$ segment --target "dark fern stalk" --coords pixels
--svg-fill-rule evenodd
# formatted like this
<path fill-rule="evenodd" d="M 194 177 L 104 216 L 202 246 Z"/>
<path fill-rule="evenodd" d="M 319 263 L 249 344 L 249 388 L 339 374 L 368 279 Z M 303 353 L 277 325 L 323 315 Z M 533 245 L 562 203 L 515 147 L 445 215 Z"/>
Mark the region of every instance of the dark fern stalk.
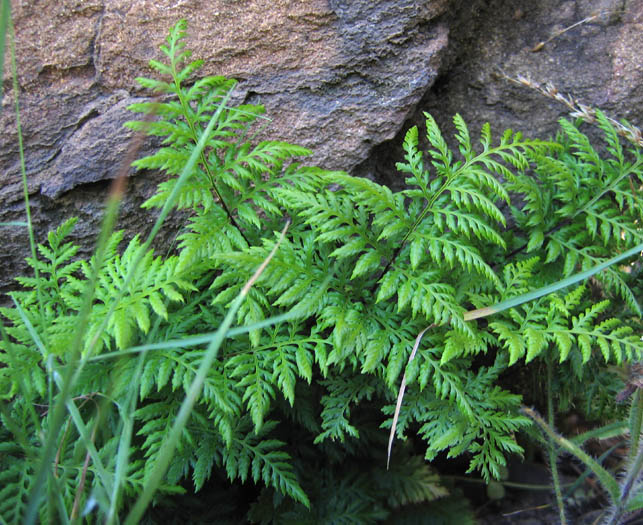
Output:
<path fill-rule="evenodd" d="M 468 129 L 459 115 L 453 119 L 457 130 L 456 138 L 459 144 L 460 152 L 464 157 L 463 161 L 454 162 L 452 154 L 442 136 L 432 116 L 425 113 L 427 121 L 427 138 L 432 147 L 429 151 L 433 164 L 444 179 L 436 178 L 428 187 L 429 172 L 425 170 L 421 152 L 418 149 L 418 132 L 416 127 L 408 131 L 404 143 L 406 163 L 397 163 L 397 169 L 415 176 L 411 181 L 419 182 L 426 203 L 408 231 L 401 240 L 390 261 L 382 272 L 383 277 L 408 241 L 429 213 L 435 213 L 435 204 L 442 195 L 451 193 L 458 194 L 456 184 L 462 183 L 460 177 L 464 174 L 478 171 L 478 175 L 484 175 L 489 188 L 497 191 L 496 199 L 509 202 L 509 196 L 502 187 L 487 175 L 505 176 L 508 168 L 500 161 L 508 161 L 518 168 L 525 168 L 528 160 L 519 153 L 535 147 L 543 147 L 539 141 L 524 141 L 519 134 L 513 136 L 510 131 L 504 135 L 499 146 L 492 147 L 489 126 L 484 126 L 482 139 L 483 150 L 479 155 L 472 149 Z M 486 210 L 490 217 L 504 223 L 502 215 L 492 208 L 493 202 L 488 202 Z"/>
<path fill-rule="evenodd" d="M 180 102 L 183 115 L 191 133 L 193 142 L 197 143 L 202 132 L 201 126 L 187 100 L 181 83 L 187 81 L 191 74 L 202 65 L 204 61 L 195 61 L 187 64 L 185 68 L 178 71 L 183 62 L 188 60 L 191 55 L 191 51 L 183 51 L 185 44 L 182 40 L 185 36 L 185 25 L 177 24 L 170 33 L 168 41 L 170 47 L 161 46 L 161 50 L 170 58 L 171 74 L 174 81 L 174 91 Z M 231 222 L 244 238 L 248 242 L 235 220 L 222 195 L 218 189 L 216 181 L 204 152 L 200 156 L 201 166 L 204 170 L 211 186 Z"/>

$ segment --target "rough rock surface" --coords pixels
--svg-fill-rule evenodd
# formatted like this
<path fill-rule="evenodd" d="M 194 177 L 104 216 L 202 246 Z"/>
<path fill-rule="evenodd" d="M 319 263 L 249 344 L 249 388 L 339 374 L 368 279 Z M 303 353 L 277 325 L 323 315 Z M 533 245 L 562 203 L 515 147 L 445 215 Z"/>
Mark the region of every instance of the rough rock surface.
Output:
<path fill-rule="evenodd" d="M 301 1 L 271 0 L 199 2 L 195 0 L 43 0 L 39 2 L 14 2 L 19 82 L 22 90 L 20 99 L 28 177 L 37 229 L 43 233 L 66 216 L 81 213 L 80 232 L 88 237 L 96 226 L 107 181 L 117 174 L 131 135 L 121 127 L 124 121 L 137 117 L 125 108 L 145 94 L 135 82 L 136 76 L 153 74 L 147 65 L 150 58 L 160 59 L 159 44 L 163 43 L 169 27 L 182 17 L 188 20 L 189 46 L 206 64 L 202 74 L 221 74 L 239 79 L 236 100 L 264 104 L 272 121 L 264 132 L 272 138 L 303 144 L 316 152 L 311 161 L 329 168 L 351 169 L 368 157 L 373 146 L 393 138 L 437 76 L 442 52 L 446 48 L 448 30 L 438 19 L 446 11 L 448 0 L 313 0 Z M 0 221 L 22 219 L 22 190 L 11 96 L 3 101 L 0 164 L 3 175 L 0 184 Z M 2 264 L 13 274 L 26 252 L 26 234 L 14 228 L 4 235 L 0 255 Z M 132 202 L 141 198 L 139 193 L 126 202 L 122 224 L 132 231 L 146 230 Z M 146 194 L 153 190 L 154 177 L 149 173 L 135 177 Z"/>
<path fill-rule="evenodd" d="M 508 126 L 539 137 L 551 135 L 567 109 L 529 90 L 511 84 L 497 75 L 499 68 L 511 75 L 524 74 L 539 82 L 551 81 L 562 91 L 640 126 L 643 109 L 643 68 L 640 51 L 643 47 L 643 0 L 297 0 L 134 0 L 42 0 L 31 2 L 13 1 L 25 160 L 36 231 L 40 239 L 67 216 L 80 216 L 76 235 L 90 251 L 109 181 L 121 168 L 131 136 L 121 125 L 128 118 L 127 105 L 148 95 L 136 85 L 135 76 L 151 74 L 146 62 L 161 55 L 157 48 L 177 18 L 188 19 L 189 47 L 207 62 L 202 74 L 222 74 L 240 79 L 236 100 L 264 104 L 272 121 L 264 133 L 271 137 L 295 142 L 315 149 L 313 161 L 327 168 L 338 168 L 399 184 L 393 163 L 401 158 L 399 145 L 407 127 L 422 120 L 422 111 L 430 111 L 447 129 L 453 112 L 460 112 L 476 131 L 487 120 L 498 133 Z M 11 82 L 5 79 L 0 128 L 0 221 L 25 220 Z M 153 191 L 158 175 L 144 172 L 132 177 L 120 224 L 131 232 L 146 231 L 153 218 L 137 207 Z M 0 289 L 6 288 L 11 276 L 24 269 L 23 259 L 28 251 L 24 228 L 4 228 L 0 248 Z M 539 42 L 588 17 L 585 22 L 550 40 L 538 54 L 530 50 Z"/>
<path fill-rule="evenodd" d="M 452 116 L 459 112 L 469 125 L 472 137 L 476 137 L 483 123 L 490 122 L 497 138 L 507 127 L 536 138 L 549 138 L 557 132 L 557 120 L 570 114 L 567 107 L 544 96 L 534 90 L 519 86 L 503 78 L 502 73 L 512 77 L 522 75 L 541 85 L 551 82 L 560 92 L 570 94 L 582 103 L 601 109 L 614 118 L 624 118 L 640 128 L 643 122 L 643 0 L 543 0 L 536 2 L 524 0 L 454 1 L 444 22 L 449 26 L 449 44 L 437 79 L 417 106 L 417 111 L 393 140 L 377 146 L 364 164 L 357 171 L 394 184 L 401 183 L 394 167 L 403 154 L 401 147 L 404 132 L 413 124 L 424 125 L 423 111 L 433 115 L 446 135 L 453 133 Z M 540 42 L 548 41 L 538 53 L 532 51 Z M 584 20 L 581 24 L 559 35 L 562 30 Z M 592 136 L 592 128 L 586 126 L 586 131 Z"/>

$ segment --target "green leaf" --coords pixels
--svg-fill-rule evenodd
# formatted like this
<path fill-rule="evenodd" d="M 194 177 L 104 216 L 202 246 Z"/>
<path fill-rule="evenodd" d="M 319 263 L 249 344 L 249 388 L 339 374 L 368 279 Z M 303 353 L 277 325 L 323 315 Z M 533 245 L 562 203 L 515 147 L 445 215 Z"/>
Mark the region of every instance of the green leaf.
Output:
<path fill-rule="evenodd" d="M 534 327 L 527 327 L 524 332 L 527 348 L 527 353 L 525 361 L 527 363 L 542 353 L 542 352 L 547 346 L 547 340 L 544 333 L 540 330 Z"/>
<path fill-rule="evenodd" d="M 380 254 L 376 251 L 369 251 L 360 256 L 360 257 L 355 265 L 353 272 L 350 279 L 355 279 L 356 277 L 361 276 L 375 269 L 380 266 L 381 262 L 381 258 Z"/>
<path fill-rule="evenodd" d="M 154 292 L 155 293 L 150 294 L 149 298 L 150 304 L 155 313 L 160 316 L 167 320 L 168 316 L 168 313 L 164 303 L 161 297 L 158 293 Z"/>
<path fill-rule="evenodd" d="M 304 346 L 299 346 L 296 351 L 296 360 L 297 366 L 300 376 L 307 380 L 310 385 L 312 378 L 312 361 L 310 353 Z"/>

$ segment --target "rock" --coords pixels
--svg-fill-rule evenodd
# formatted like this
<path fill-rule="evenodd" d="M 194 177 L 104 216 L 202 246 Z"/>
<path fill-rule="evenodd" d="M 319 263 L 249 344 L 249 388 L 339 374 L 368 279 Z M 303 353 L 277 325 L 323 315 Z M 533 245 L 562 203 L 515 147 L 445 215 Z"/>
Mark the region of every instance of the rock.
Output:
<path fill-rule="evenodd" d="M 531 137 L 544 138 L 552 137 L 558 129 L 557 120 L 570 114 L 567 108 L 531 89 L 519 86 L 502 77 L 502 72 L 511 77 L 522 75 L 541 85 L 551 82 L 560 92 L 572 95 L 582 103 L 599 108 L 618 120 L 623 118 L 640 127 L 643 120 L 643 62 L 640 57 L 643 46 L 643 0 L 624 1 L 592 0 L 544 0 L 537 2 L 522 0 L 462 1 L 453 2 L 445 21 L 449 28 L 449 45 L 444 57 L 439 76 L 417 106 L 417 111 L 394 139 L 375 148 L 368 160 L 359 168 L 359 172 L 396 184 L 400 182 L 394 166 L 402 154 L 401 145 L 404 133 L 411 125 L 424 123 L 423 111 L 428 111 L 434 116 L 446 135 L 453 133 L 452 116 L 459 112 L 469 125 L 472 137 L 476 136 L 485 122 L 490 122 L 495 136 L 510 128 Z M 551 38 L 538 53 L 531 51 L 540 43 Z M 584 130 L 598 138 L 600 134 L 587 125 Z M 559 32 L 579 22 L 583 22 L 557 36 Z"/>
<path fill-rule="evenodd" d="M 61 147 L 51 166 L 45 171 L 39 193 L 49 198 L 54 199 L 77 186 L 114 178 L 114 167 L 118 168 L 118 160 L 125 157 L 134 133 L 124 128 L 124 123 L 132 119 L 132 113 L 126 109 L 131 104 L 144 101 L 146 99 L 130 97 L 123 91 L 117 91 L 114 95 L 100 99 L 86 106 L 75 131 Z"/>
<path fill-rule="evenodd" d="M 448 101 L 441 93 L 429 91 L 423 102 L 431 110 L 438 110 L 442 114 L 459 110 L 471 122 L 492 121 L 496 130 L 506 126 L 527 131 L 531 135 L 544 137 L 556 130 L 556 120 L 567 113 L 566 108 L 536 93 L 514 85 L 497 74 L 501 69 L 510 76 L 524 75 L 541 84 L 551 82 L 562 92 L 570 93 L 586 105 L 597 106 L 619 118 L 627 118 L 640 126 L 643 107 L 640 103 L 643 95 L 643 64 L 640 53 L 643 46 L 643 1 L 615 2 L 604 0 L 581 0 L 575 1 L 545 0 L 541 2 L 497 1 L 477 2 L 478 12 L 471 12 L 465 1 L 457 16 L 457 26 L 451 26 L 451 38 L 458 40 L 474 24 L 478 25 L 477 38 L 467 43 L 462 40 L 452 48 L 466 59 L 449 69 L 438 89 L 449 92 Z M 550 39 L 538 53 L 531 50 L 539 43 Z M 584 20 L 586 21 L 556 37 L 558 32 Z"/>
<path fill-rule="evenodd" d="M 180 17 L 188 20 L 189 46 L 206 64 L 201 74 L 222 74 L 240 80 L 235 100 L 265 104 L 271 121 L 264 135 L 308 146 L 316 152 L 311 161 L 329 168 L 351 169 L 366 159 L 374 145 L 393 138 L 437 76 L 441 55 L 447 44 L 447 28 L 437 20 L 446 10 L 449 0 L 351 0 L 315 0 L 300 2 L 267 0 L 198 2 L 194 0 L 85 0 L 67 1 L 45 0 L 36 5 L 22 1 L 14 6 L 21 109 L 29 185 L 34 218 L 40 238 L 65 217 L 80 211 L 92 227 L 79 223 L 80 236 L 90 238 L 109 180 L 115 177 L 132 135 L 122 128 L 122 122 L 138 117 L 124 108 L 136 98 L 147 95 L 134 80 L 137 76 L 154 74 L 147 65 L 151 58 L 161 59 L 159 48 L 169 29 Z M 0 165 L 5 175 L 0 190 L 0 221 L 24 219 L 14 117 L 9 94 L 3 102 Z M 17 271 L 26 252 L 25 231 L 11 229 L 4 237 L 0 258 L 11 268 L 7 276 Z M 136 176 L 145 192 L 150 193 L 156 183 L 150 173 Z M 145 231 L 145 225 L 134 214 L 125 225 L 131 231 Z"/>
<path fill-rule="evenodd" d="M 552 81 L 559 89 L 614 115 L 641 124 L 643 72 L 639 54 L 642 47 L 643 0 L 545 0 L 538 2 L 523 0 L 218 0 L 207 2 L 193 0 L 45 0 L 14 3 L 13 8 L 27 177 L 35 227 L 39 240 L 71 214 L 81 216 L 75 235 L 90 252 L 109 183 L 119 171 L 132 136 L 121 124 L 138 116 L 125 111 L 127 104 L 150 95 L 134 82 L 138 75 L 152 76 L 148 60 L 161 58 L 158 47 L 179 17 L 188 19 L 188 46 L 206 62 L 201 74 L 221 74 L 239 79 L 235 100 L 264 104 L 271 121 L 264 131 L 266 137 L 298 143 L 315 150 L 310 161 L 331 169 L 342 169 L 399 185 L 402 180 L 393 165 L 402 158 L 400 146 L 407 127 L 423 120 L 422 111 L 430 111 L 448 131 L 452 114 L 459 111 L 471 125 L 472 135 L 488 120 L 497 134 L 508 126 L 542 138 L 553 133 L 566 108 L 497 76 L 499 68 L 511 75 L 524 74 L 539 82 Z M 25 220 L 11 83 L 5 79 L 0 126 L 0 221 Z M 132 178 L 120 222 L 130 233 L 147 231 L 152 218 L 137 207 L 154 189 L 159 174 L 142 172 Z M 28 254 L 27 236 L 21 227 L 3 229 L 0 260 L 5 270 L 0 278 L 0 289 L 7 289 L 10 277 L 25 270 L 23 258 Z M 167 229 L 158 246 L 169 243 L 179 219 Z M 548 41 L 551 36 L 584 19 L 588 20 Z M 148 152 L 153 144 L 146 141 L 138 155 Z M 547 41 L 538 53 L 531 51 L 537 43 Z"/>

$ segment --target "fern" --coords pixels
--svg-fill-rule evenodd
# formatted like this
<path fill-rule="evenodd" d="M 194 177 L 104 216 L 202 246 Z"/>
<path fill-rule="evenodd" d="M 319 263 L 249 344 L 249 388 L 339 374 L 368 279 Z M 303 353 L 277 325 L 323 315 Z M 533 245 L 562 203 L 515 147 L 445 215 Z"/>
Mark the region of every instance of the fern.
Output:
<path fill-rule="evenodd" d="M 363 399 L 371 399 L 376 390 L 368 376 L 363 376 L 357 381 L 340 376 L 325 380 L 321 383 L 327 390 L 328 394 L 322 397 L 321 402 L 323 408 L 321 416 L 321 426 L 323 431 L 315 439 L 315 443 L 320 443 L 327 439 L 338 440 L 342 441 L 347 437 L 359 438 L 359 430 L 349 422 L 351 404 L 356 404 Z"/>
<path fill-rule="evenodd" d="M 524 228 L 523 233 L 529 236 L 528 250 L 536 254 L 543 253 L 542 258 L 547 264 L 564 260 L 563 271 L 566 277 L 578 269 L 585 269 L 603 261 L 617 251 L 623 251 L 643 242 L 640 224 L 642 219 L 643 201 L 634 187 L 642 183 L 643 158 L 638 148 L 631 148 L 627 151 L 621 146 L 615 128 L 599 110 L 597 120 L 604 133 L 606 150 L 611 156 L 606 159 L 602 158 L 586 137 L 575 125 L 564 119 L 560 121 L 562 132 L 557 139 L 562 148 L 548 152 L 529 152 L 529 158 L 534 161 L 539 180 L 525 173 L 511 178 L 508 184 L 510 190 L 523 192 L 528 203 L 523 210 L 515 213 L 519 225 Z M 607 286 L 607 291 L 617 294 L 636 313 L 640 315 L 639 305 L 627 282 L 627 277 L 618 268 L 610 268 L 599 277 Z M 525 212 L 536 213 L 531 219 Z"/>
<path fill-rule="evenodd" d="M 223 77 L 197 77 L 202 61 L 193 61 L 185 45 L 185 22 L 176 24 L 162 49 L 165 59 L 150 64 L 163 79 L 138 79 L 159 98 L 129 108 L 156 118 L 127 125 L 161 139 L 160 149 L 135 163 L 135 168 L 162 171 L 165 179 L 143 208 L 174 206 L 186 219 L 173 254 L 159 257 L 136 237 L 124 244 L 120 232 L 108 239 L 103 258 L 77 259 L 77 246 L 67 241 L 75 221 L 63 223 L 28 262 L 38 277 L 20 277 L 21 290 L 11 294 L 17 308 L 0 308 L 4 322 L 0 342 L 0 395 L 2 399 L 2 519 L 19 523 L 33 486 L 40 435 L 55 433 L 59 470 L 48 474 L 61 496 L 41 504 L 43 520 L 68 519 L 84 503 L 96 522 L 124 511 L 150 482 L 185 395 L 190 395 L 206 353 L 205 345 L 241 292 L 246 296 L 235 314 L 238 327 L 230 331 L 207 372 L 160 488 L 167 494 L 203 490 L 210 485 L 255 483 L 259 496 L 248 516 L 256 522 L 299 521 L 363 523 L 406 517 L 411 523 L 415 507 L 453 508 L 436 473 L 423 459 L 464 456 L 486 481 L 499 476 L 508 456 L 523 452 L 515 437 L 530 424 L 518 411 L 524 396 L 539 403 L 538 395 L 511 378 L 534 372 L 540 362 L 558 361 L 555 382 L 561 407 L 583 401 L 588 411 L 615 413 L 616 380 L 611 366 L 640 360 L 640 267 L 611 267 L 589 285 L 542 297 L 474 323 L 465 320 L 468 309 L 487 307 L 544 286 L 640 245 L 643 203 L 636 190 L 643 182 L 640 150 L 622 147 L 610 121 L 598 114 L 607 157 L 573 124 L 563 120 L 556 142 L 529 140 L 508 130 L 495 142 L 487 124 L 475 143 L 462 117 L 454 116 L 453 149 L 433 118 L 426 113 L 426 137 L 414 126 L 405 134 L 403 160 L 396 167 L 406 178 L 406 188 L 396 192 L 376 182 L 300 164 L 308 149 L 276 141 L 254 141 L 263 107 L 226 105 L 235 82 Z M 81 333 L 83 356 L 62 430 L 50 428 L 34 407 L 49 405 L 59 396 L 59 372 L 70 365 L 68 353 L 83 307 L 88 313 Z M 385 472 L 381 451 L 402 374 L 408 386 L 395 431 L 400 439 L 416 434 L 420 439 L 396 452 L 391 471 Z M 193 171 L 178 179 L 213 117 L 215 125 Z M 289 232 L 261 275 L 254 274 L 278 244 L 276 233 L 288 218 Z M 409 363 L 416 336 L 429 326 L 428 332 Z M 84 466 L 87 453 L 97 464 L 95 471 Z M 82 435 L 96 427 L 93 442 Z"/>

